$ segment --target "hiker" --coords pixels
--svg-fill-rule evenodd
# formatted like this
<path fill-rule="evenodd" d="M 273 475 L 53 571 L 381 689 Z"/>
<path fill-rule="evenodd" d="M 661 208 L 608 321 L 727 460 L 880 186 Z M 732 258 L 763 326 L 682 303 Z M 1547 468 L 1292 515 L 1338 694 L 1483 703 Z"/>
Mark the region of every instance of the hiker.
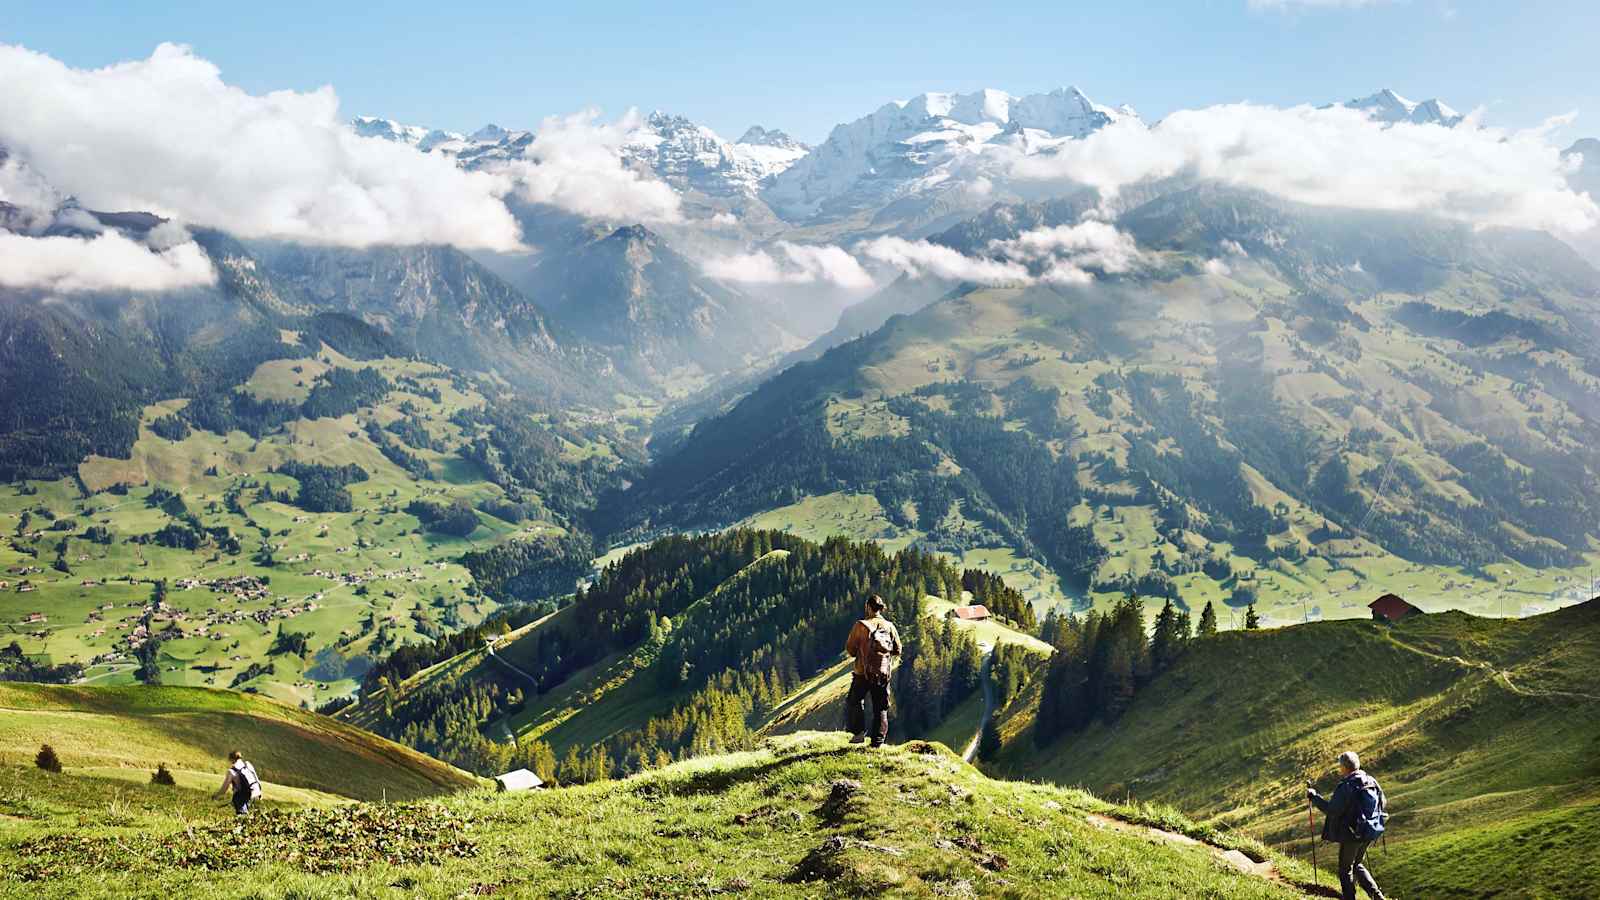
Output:
<path fill-rule="evenodd" d="M 1326 814 L 1322 840 L 1339 844 L 1338 872 L 1343 900 L 1355 900 L 1357 883 L 1374 900 L 1383 900 L 1383 895 L 1363 861 L 1369 845 L 1383 835 L 1388 816 L 1383 791 L 1376 781 L 1361 769 L 1359 756 L 1354 751 L 1344 751 L 1337 757 L 1341 779 L 1331 797 L 1324 798 L 1308 784 L 1307 797 L 1314 806 Z"/>
<path fill-rule="evenodd" d="M 873 709 L 872 748 L 881 747 L 887 738 L 889 713 L 889 681 L 896 659 L 901 653 L 901 643 L 895 626 L 881 615 L 887 606 L 880 596 L 873 594 L 865 602 L 865 617 L 853 625 L 845 646 L 845 653 L 854 658 L 853 676 L 847 699 L 847 727 L 852 733 L 851 743 L 861 743 L 867 739 L 865 720 L 865 702 L 870 697 Z"/>
<path fill-rule="evenodd" d="M 219 797 L 231 792 L 232 802 L 237 816 L 248 815 L 251 802 L 260 798 L 262 791 L 260 782 L 254 766 L 243 758 L 239 751 L 235 750 L 228 755 L 230 764 L 221 787 L 215 796 Z"/>

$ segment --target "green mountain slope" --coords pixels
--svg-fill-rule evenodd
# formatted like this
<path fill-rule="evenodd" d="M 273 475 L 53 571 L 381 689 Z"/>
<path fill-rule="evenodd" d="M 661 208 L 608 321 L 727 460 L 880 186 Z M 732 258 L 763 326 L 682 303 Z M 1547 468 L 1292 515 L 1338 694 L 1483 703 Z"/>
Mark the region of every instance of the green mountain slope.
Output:
<path fill-rule="evenodd" d="M 1580 599 L 1575 587 L 1596 559 L 1600 513 L 1600 332 L 1595 324 L 1600 275 L 1547 235 L 1467 229 L 1422 218 L 1306 208 L 1250 193 L 1202 186 L 1164 194 L 1126 211 L 1117 221 L 1142 247 L 1140 267 L 1084 286 L 969 287 L 772 378 L 724 414 L 702 422 L 655 465 L 617 511 L 618 528 L 708 527 L 740 519 L 810 533 L 817 500 L 856 506 L 823 526 L 901 546 L 914 542 L 972 564 L 977 550 L 1003 554 L 1041 609 L 1067 598 L 1102 604 L 1134 588 L 1143 596 L 1256 605 L 1270 623 L 1362 616 L 1370 599 L 1392 589 L 1424 604 L 1505 615 L 1540 612 Z"/>
<path fill-rule="evenodd" d="M 1006 748 L 991 771 L 1078 785 L 1113 796 L 1170 803 L 1219 827 L 1242 830 L 1296 855 L 1308 853 L 1303 781 L 1315 777 L 1326 792 L 1333 759 L 1343 749 L 1354 749 L 1387 789 L 1393 816 L 1386 854 L 1378 857 L 1375 870 L 1401 897 L 1590 896 L 1600 887 L 1600 870 L 1591 849 L 1600 837 L 1600 691 L 1600 599 L 1526 619 L 1487 619 L 1451 612 L 1415 617 L 1392 627 L 1357 621 L 1316 623 L 1270 630 L 1228 633 L 1194 642 L 1179 663 L 1140 692 L 1122 718 L 1037 747 L 1031 725 L 1039 686 L 1011 705 L 1005 719 Z M 1507 854 L 1537 846 L 1538 864 L 1507 865 Z"/>
<path fill-rule="evenodd" d="M 259 768 L 266 797 L 276 801 L 322 803 L 341 798 L 406 800 L 439 795 L 479 784 L 471 775 L 370 733 L 322 716 L 234 692 L 182 687 L 80 687 L 0 683 L 0 753 L 11 766 L 28 766 L 42 743 L 53 746 L 70 776 L 145 783 L 159 762 L 167 764 L 183 791 L 216 791 L 230 750 L 239 749 Z"/>
<path fill-rule="evenodd" d="M 1224 838 L 1222 848 L 1181 837 L 1157 839 L 1135 824 L 1148 814 L 1106 804 L 1080 792 L 992 781 L 933 745 L 918 744 L 868 754 L 836 738 L 803 735 L 770 742 L 753 751 L 686 762 L 627 780 L 530 794 L 467 794 L 430 804 L 345 807 L 334 811 L 258 815 L 241 827 L 182 823 L 178 808 L 152 788 L 131 791 L 124 818 L 83 827 L 70 812 L 5 822 L 0 858 L 9 876 L 2 889 L 39 897 L 239 897 L 269 894 L 340 895 L 397 885 L 410 896 L 451 897 L 463 895 L 652 897 L 728 893 L 762 897 L 937 896 L 1290 898 L 1305 868 L 1263 853 L 1257 844 Z M 21 792 L 43 798 L 68 788 L 64 779 L 3 767 L 8 807 Z M 1284 870 L 1274 878 L 1240 871 L 1275 862 Z M 1162 827 L 1206 835 L 1185 822 L 1168 818 Z"/>

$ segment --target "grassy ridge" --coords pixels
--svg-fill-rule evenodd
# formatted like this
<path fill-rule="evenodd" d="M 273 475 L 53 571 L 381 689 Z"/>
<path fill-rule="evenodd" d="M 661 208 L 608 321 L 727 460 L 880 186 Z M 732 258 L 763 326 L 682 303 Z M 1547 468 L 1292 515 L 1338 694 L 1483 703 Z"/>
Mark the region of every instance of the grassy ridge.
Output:
<path fill-rule="evenodd" d="M 133 792 L 121 818 L 84 827 L 74 814 L 46 814 L 0 827 L 0 892 L 28 897 L 283 897 L 377 895 L 398 888 L 408 896 L 447 897 L 466 895 L 654 897 L 731 893 L 762 897 L 939 896 L 1211 898 L 1295 897 L 1289 886 L 1238 871 L 1219 861 L 1217 849 L 1160 841 L 1110 825 L 1116 819 L 1148 819 L 1148 813 L 1113 807 L 1078 791 L 991 781 L 933 744 L 916 744 L 874 752 L 848 747 L 840 737 L 800 735 L 769 741 L 757 751 L 687 761 L 623 781 L 528 794 L 469 793 L 417 806 L 349 807 L 347 812 L 255 817 L 238 838 L 248 844 L 268 833 L 279 843 L 270 861 L 241 863 L 215 849 L 216 831 L 181 824 L 186 809 L 148 789 Z M 13 770 L 0 777 L 43 797 L 72 789 L 62 778 Z M 340 847 L 350 863 L 332 866 L 315 843 L 342 826 L 357 829 Z M 406 836 L 404 848 L 369 846 L 362 836 L 381 826 Z M 1224 844 L 1260 858 L 1262 847 L 1227 839 Z M 185 860 L 208 860 L 222 872 L 183 864 Z M 1308 874 L 1282 860 L 1289 879 Z M 1166 826 L 1193 831 L 1192 825 L 1168 818 Z"/>
<path fill-rule="evenodd" d="M 1114 797 L 1133 796 L 1177 805 L 1219 827 L 1241 828 L 1291 852 L 1308 852 L 1303 780 L 1316 777 L 1325 793 L 1332 785 L 1331 763 L 1339 750 L 1354 749 L 1386 787 L 1394 819 L 1381 875 L 1403 894 L 1452 897 L 1593 895 L 1600 887 L 1600 867 L 1591 850 L 1600 839 L 1600 703 L 1600 600 L 1525 620 L 1495 620 L 1450 613 L 1415 618 L 1391 628 L 1364 621 L 1326 622 L 1266 631 L 1226 633 L 1195 645 L 1178 665 L 1152 685 L 1114 726 L 1097 725 L 1040 750 L 1029 726 L 1038 691 L 1028 692 L 1007 711 L 1007 746 L 993 771 L 1082 785 Z M 1542 847 L 1540 866 L 1533 870 L 1507 863 L 1527 847 Z"/>
<path fill-rule="evenodd" d="M 240 749 L 257 765 L 268 795 L 307 802 L 334 799 L 416 799 L 471 787 L 479 782 L 466 773 L 417 752 L 341 722 L 256 697 L 231 692 L 187 687 L 69 687 L 0 683 L 0 753 L 8 763 L 27 764 L 43 742 L 52 744 L 71 773 L 144 781 L 159 762 L 168 763 L 184 787 L 215 791 L 230 749 Z"/>

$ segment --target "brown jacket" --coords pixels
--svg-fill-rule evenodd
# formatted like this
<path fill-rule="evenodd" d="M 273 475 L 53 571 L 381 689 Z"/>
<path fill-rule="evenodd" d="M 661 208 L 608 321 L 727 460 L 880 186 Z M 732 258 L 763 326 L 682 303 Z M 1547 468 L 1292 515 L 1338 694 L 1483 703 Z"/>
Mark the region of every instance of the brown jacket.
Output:
<path fill-rule="evenodd" d="M 863 677 L 867 675 L 866 667 L 867 663 L 866 656 L 867 645 L 873 630 L 880 628 L 886 629 L 892 641 L 892 655 L 898 657 L 901 652 L 901 643 L 895 626 L 880 615 L 872 618 L 857 621 L 852 628 L 845 645 L 845 653 L 854 659 L 854 673 Z"/>

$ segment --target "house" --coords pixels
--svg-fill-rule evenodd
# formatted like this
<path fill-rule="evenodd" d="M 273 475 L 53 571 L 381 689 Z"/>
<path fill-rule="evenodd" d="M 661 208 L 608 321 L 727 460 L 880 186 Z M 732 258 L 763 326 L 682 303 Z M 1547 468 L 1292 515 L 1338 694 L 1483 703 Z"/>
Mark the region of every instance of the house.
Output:
<path fill-rule="evenodd" d="M 19 593 L 31 592 L 35 590 L 35 586 L 31 582 L 24 580 L 17 585 L 16 590 Z"/>
<path fill-rule="evenodd" d="M 28 624 L 47 622 L 46 616 L 41 612 L 32 612 L 23 621 Z"/>
<path fill-rule="evenodd" d="M 1390 593 L 1382 596 L 1369 605 L 1375 621 L 1388 622 L 1397 622 L 1413 615 L 1423 612 L 1396 594 Z"/>
<path fill-rule="evenodd" d="M 959 606 L 952 609 L 948 615 L 951 618 L 967 621 L 984 621 L 990 619 L 990 613 L 984 605 L 978 604 L 967 606 Z"/>
<path fill-rule="evenodd" d="M 498 791 L 504 792 L 515 791 L 520 791 L 543 787 L 544 783 L 537 775 L 526 769 L 518 769 L 495 777 Z"/>

